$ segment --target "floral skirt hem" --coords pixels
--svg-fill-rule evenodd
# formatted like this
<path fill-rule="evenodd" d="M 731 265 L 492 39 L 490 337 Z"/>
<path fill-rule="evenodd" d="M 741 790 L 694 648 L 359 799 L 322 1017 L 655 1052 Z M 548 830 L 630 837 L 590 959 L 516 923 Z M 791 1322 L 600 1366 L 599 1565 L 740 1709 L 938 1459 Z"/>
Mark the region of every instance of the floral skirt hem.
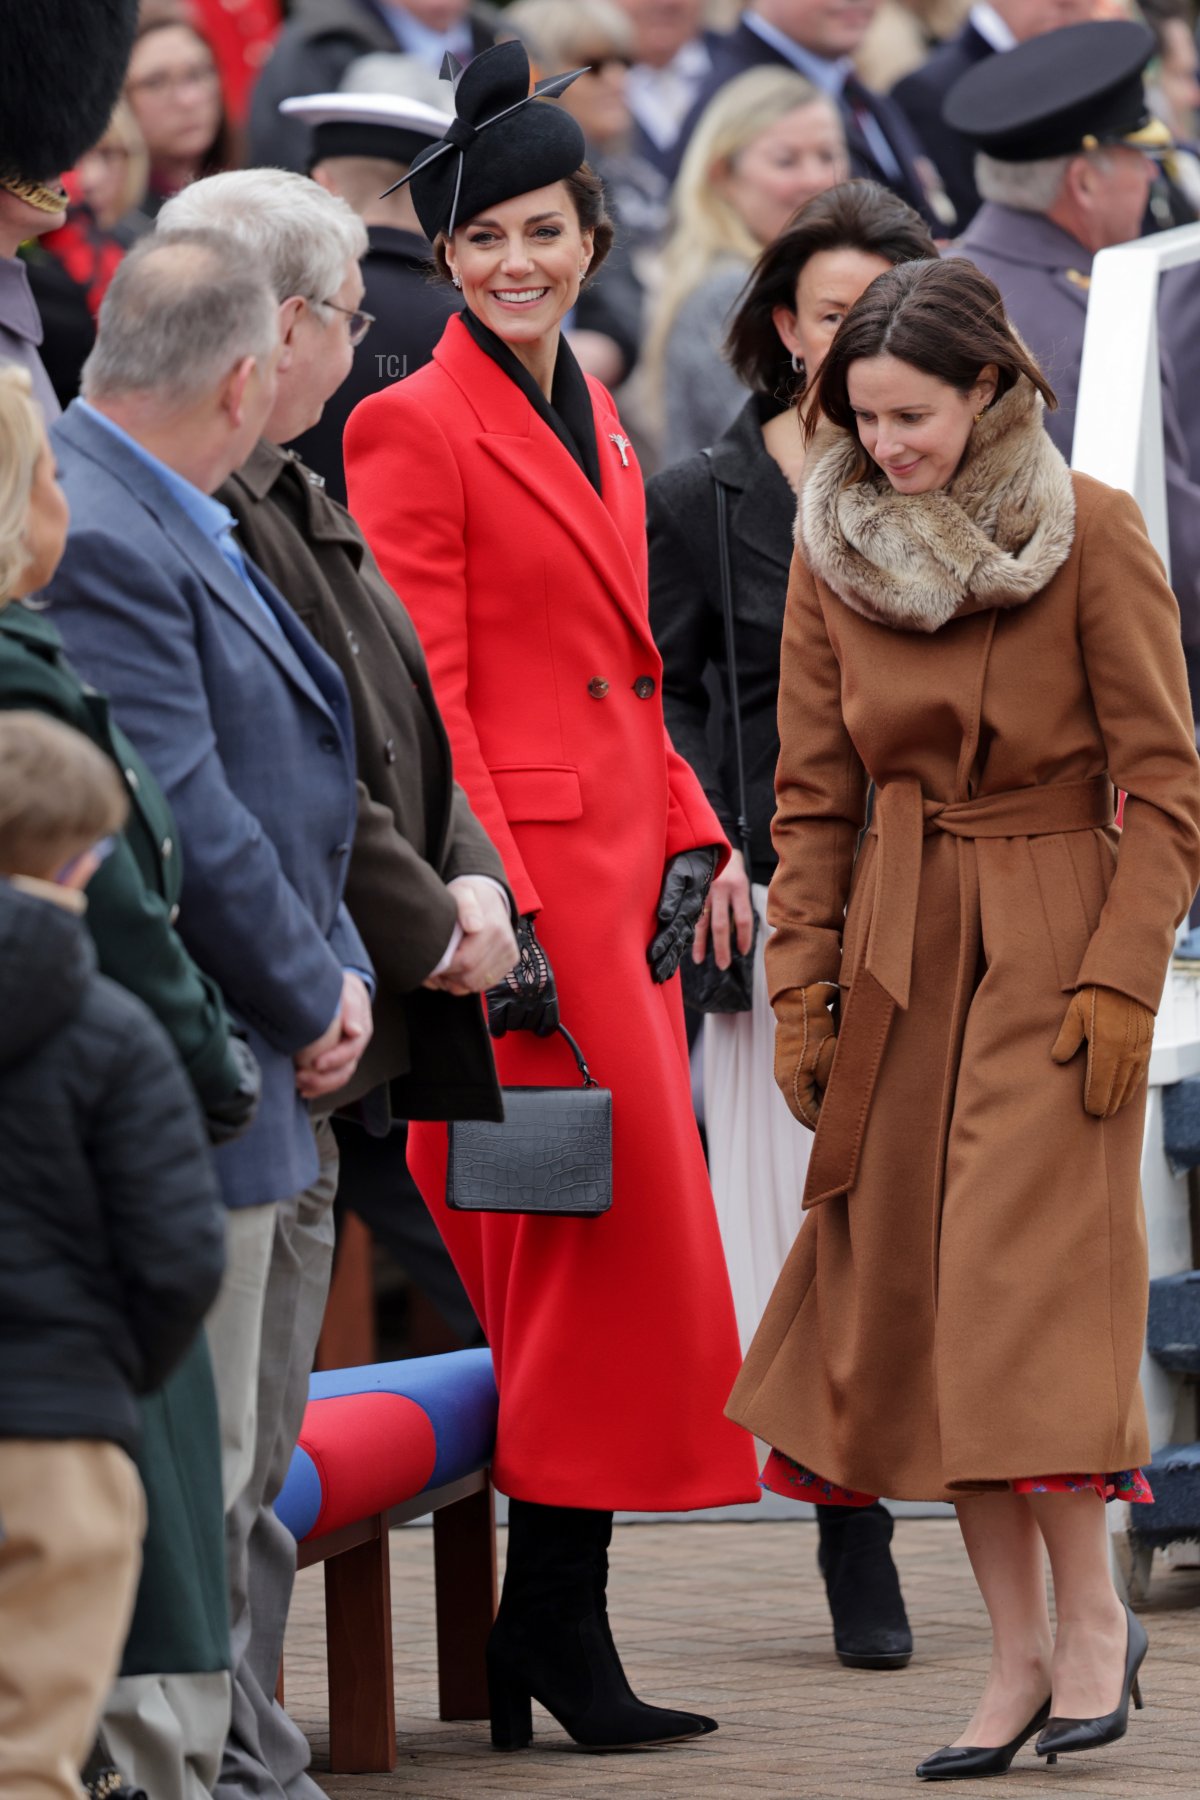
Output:
<path fill-rule="evenodd" d="M 879 1497 L 846 1488 L 822 1478 L 777 1450 L 772 1450 L 762 1472 L 761 1486 L 768 1491 L 787 1497 L 815 1503 L 851 1507 L 864 1507 L 874 1504 Z M 1107 1501 L 1116 1499 L 1132 1503 L 1152 1503 L 1154 1494 L 1140 1468 L 1107 1474 L 1072 1474 L 1040 1476 L 1014 1479 L 1009 1484 L 1011 1491 L 1023 1494 L 1094 1491 Z"/>

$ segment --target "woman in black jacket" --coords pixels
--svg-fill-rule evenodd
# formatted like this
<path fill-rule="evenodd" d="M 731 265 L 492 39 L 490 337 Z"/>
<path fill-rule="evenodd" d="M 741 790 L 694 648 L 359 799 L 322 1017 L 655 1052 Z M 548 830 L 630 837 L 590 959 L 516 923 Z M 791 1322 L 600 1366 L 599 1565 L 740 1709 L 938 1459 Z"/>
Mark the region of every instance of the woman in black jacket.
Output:
<path fill-rule="evenodd" d="M 751 394 L 729 429 L 713 447 L 659 473 L 648 485 L 651 621 L 663 659 L 663 703 L 670 739 L 697 772 L 735 850 L 710 892 L 711 910 L 699 922 L 692 957 L 728 967 L 733 949 L 750 950 L 755 911 L 760 919 L 750 1012 L 708 1016 L 705 1025 L 705 1112 L 710 1170 L 744 1347 L 748 1345 L 801 1223 L 801 1202 L 811 1137 L 796 1128 L 773 1077 L 774 1025 L 763 972 L 766 887 L 776 866 L 772 842 L 780 649 L 798 485 L 803 467 L 806 396 L 843 315 L 874 278 L 899 262 L 937 256 L 927 228 L 913 209 L 878 184 L 856 179 L 811 199 L 759 258 L 729 328 L 726 355 Z M 890 1550 L 891 1518 L 879 1504 L 864 1509 L 819 1507 L 820 1564 L 833 1613 L 836 1649 L 845 1665 L 895 1669 L 907 1663 L 913 1646 Z M 725 492 L 750 867 L 740 849 L 735 739 L 717 531 L 717 483 Z"/>

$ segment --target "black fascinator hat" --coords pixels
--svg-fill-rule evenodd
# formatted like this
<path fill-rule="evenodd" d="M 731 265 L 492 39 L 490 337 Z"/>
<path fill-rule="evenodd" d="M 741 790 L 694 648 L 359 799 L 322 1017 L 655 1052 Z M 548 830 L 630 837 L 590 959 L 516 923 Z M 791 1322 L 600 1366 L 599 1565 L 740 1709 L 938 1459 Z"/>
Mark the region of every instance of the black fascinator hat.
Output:
<path fill-rule="evenodd" d="M 138 0 L 20 0 L 5 7 L 1 39 L 4 54 L 5 92 L 0 114 L 0 185 L 44 212 L 58 212 L 65 203 L 58 180 L 103 135 L 118 97 L 127 68 L 137 20 Z"/>
<path fill-rule="evenodd" d="M 585 162 L 586 148 L 581 128 L 567 112 L 542 100 L 561 92 L 585 70 L 579 69 L 540 82 L 531 90 L 531 71 L 527 54 L 521 43 L 511 40 L 484 51 L 464 69 L 448 56 L 442 78 L 453 81 L 456 118 L 444 137 L 420 153 L 406 176 L 394 186 L 410 182 L 414 206 L 423 230 L 432 242 L 440 232 L 450 236 L 458 220 L 470 218 L 503 201 L 569 177 Z"/>

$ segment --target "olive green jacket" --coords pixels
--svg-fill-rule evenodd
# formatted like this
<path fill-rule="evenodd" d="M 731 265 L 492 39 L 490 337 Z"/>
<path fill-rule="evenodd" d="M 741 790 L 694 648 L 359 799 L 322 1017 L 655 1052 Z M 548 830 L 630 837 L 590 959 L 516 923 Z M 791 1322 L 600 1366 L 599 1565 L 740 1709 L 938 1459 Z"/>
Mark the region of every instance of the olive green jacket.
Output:
<path fill-rule="evenodd" d="M 182 872 L 171 810 L 155 779 L 111 716 L 106 698 L 86 685 L 69 663 L 49 613 L 14 602 L 0 609 L 0 708 L 45 712 L 79 731 L 109 755 L 122 774 L 130 805 L 129 821 L 117 847 L 88 885 L 88 917 L 102 972 L 142 1000 L 169 1033 L 203 1106 L 210 1107 L 228 1099 L 238 1088 L 238 1071 L 229 1048 L 229 1023 L 218 987 L 197 968 L 174 930 Z"/>
<path fill-rule="evenodd" d="M 115 850 L 88 884 L 88 916 L 102 972 L 142 999 L 168 1031 L 203 1105 L 220 1103 L 236 1089 L 239 1075 L 229 1050 L 229 1022 L 217 987 L 196 966 L 174 930 L 182 873 L 171 810 L 153 776 L 111 716 L 107 701 L 75 674 L 47 611 L 14 602 L 0 609 L 0 708 L 37 710 L 77 729 L 110 756 L 122 774 L 130 805 L 128 824 Z M 219 1671 L 230 1666 L 219 1445 L 213 1375 L 203 1332 L 164 1386 L 141 1401 L 142 1437 L 137 1463 L 147 1500 L 148 1525 L 135 1612 L 122 1658 L 121 1675 Z"/>

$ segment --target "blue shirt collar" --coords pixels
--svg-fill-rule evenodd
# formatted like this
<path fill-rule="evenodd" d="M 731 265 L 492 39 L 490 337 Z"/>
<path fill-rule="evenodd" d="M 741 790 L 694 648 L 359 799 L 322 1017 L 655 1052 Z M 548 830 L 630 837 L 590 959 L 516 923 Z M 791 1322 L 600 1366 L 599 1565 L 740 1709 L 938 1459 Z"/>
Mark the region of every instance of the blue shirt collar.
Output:
<path fill-rule="evenodd" d="M 206 494 L 148 450 L 114 421 L 81 398 L 73 402 L 88 418 L 114 437 L 149 471 L 204 535 L 220 548 L 222 539 L 237 524 L 234 516 L 226 506 L 214 497 Z"/>
<path fill-rule="evenodd" d="M 403 51 L 417 57 L 435 72 L 440 69 L 443 57 L 448 53 L 455 55 L 460 61 L 470 59 L 473 49 L 473 38 L 468 18 L 444 33 L 416 21 L 404 6 L 387 0 L 378 0 L 379 7 Z"/>
<path fill-rule="evenodd" d="M 816 86 L 836 99 L 840 99 L 852 62 L 850 56 L 832 60 L 815 55 L 752 10 L 742 13 L 742 23 L 766 44 L 773 49 Z"/>

